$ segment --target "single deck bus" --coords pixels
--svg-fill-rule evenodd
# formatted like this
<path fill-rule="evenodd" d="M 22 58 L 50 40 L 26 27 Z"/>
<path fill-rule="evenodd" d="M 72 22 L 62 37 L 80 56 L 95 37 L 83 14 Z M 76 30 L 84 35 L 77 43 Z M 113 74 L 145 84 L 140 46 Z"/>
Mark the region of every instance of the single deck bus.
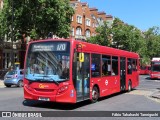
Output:
<path fill-rule="evenodd" d="M 150 78 L 153 79 L 159 79 L 160 77 L 160 58 L 152 58 L 151 63 L 151 67 Z"/>
<path fill-rule="evenodd" d="M 48 39 L 46 40 L 42 40 L 30 42 L 28 46 L 26 53 L 24 69 L 25 69 L 24 86 L 24 99 L 29 100 L 35 100 L 48 101 L 68 103 L 75 103 L 86 100 L 90 100 L 95 103 L 98 99 L 98 98 L 122 91 L 129 91 L 139 85 L 139 55 L 136 53 L 121 50 L 89 43 L 71 39 Z"/>
<path fill-rule="evenodd" d="M 149 75 L 151 71 L 151 65 L 143 65 L 141 66 L 140 67 L 140 74 L 143 75 Z"/>

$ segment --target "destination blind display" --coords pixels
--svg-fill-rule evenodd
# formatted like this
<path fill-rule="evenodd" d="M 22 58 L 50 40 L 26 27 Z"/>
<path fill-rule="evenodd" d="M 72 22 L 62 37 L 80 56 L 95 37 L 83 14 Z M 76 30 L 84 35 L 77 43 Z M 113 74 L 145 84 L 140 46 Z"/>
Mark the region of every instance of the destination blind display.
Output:
<path fill-rule="evenodd" d="M 41 42 L 43 43 L 36 43 L 32 45 L 32 49 L 31 50 L 32 52 L 43 51 L 66 51 L 67 49 L 67 42 L 49 42 L 45 43 Z"/>

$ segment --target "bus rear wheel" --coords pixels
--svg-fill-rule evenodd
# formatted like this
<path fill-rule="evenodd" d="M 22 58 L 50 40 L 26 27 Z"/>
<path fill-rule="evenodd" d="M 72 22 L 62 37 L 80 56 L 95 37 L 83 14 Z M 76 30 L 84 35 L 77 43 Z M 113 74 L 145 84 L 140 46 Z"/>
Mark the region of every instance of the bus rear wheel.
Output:
<path fill-rule="evenodd" d="M 99 97 L 99 92 L 97 87 L 95 85 L 92 90 L 92 98 L 91 102 L 93 103 L 97 102 L 97 101 Z"/>

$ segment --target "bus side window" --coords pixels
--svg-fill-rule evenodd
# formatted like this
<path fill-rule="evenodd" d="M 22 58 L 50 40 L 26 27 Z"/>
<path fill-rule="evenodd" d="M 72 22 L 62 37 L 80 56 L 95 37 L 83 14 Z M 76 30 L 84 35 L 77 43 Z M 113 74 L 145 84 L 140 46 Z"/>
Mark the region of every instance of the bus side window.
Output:
<path fill-rule="evenodd" d="M 102 76 L 107 76 L 111 75 L 111 56 L 106 55 L 102 55 Z"/>
<path fill-rule="evenodd" d="M 111 66 L 112 70 L 111 68 L 112 75 L 118 75 L 118 57 L 116 56 L 112 56 L 112 68 Z"/>
<path fill-rule="evenodd" d="M 92 57 L 91 60 L 92 58 L 91 69 L 92 77 L 100 77 L 100 55 L 98 54 L 92 54 L 91 57 Z"/>
<path fill-rule="evenodd" d="M 127 64 L 127 72 L 128 74 L 132 74 L 132 63 L 130 58 L 128 58 L 127 61 L 128 61 Z"/>
<path fill-rule="evenodd" d="M 136 59 L 132 59 L 132 69 L 133 71 L 137 71 L 137 64 Z"/>

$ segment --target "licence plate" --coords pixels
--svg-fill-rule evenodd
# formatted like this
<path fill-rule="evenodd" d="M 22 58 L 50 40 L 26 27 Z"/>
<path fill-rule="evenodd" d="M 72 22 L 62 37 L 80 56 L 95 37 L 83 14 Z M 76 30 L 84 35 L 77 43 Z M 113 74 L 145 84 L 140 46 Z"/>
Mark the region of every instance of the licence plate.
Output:
<path fill-rule="evenodd" d="M 43 97 L 39 97 L 38 101 L 39 100 L 44 101 L 50 101 L 50 99 L 48 98 Z"/>

